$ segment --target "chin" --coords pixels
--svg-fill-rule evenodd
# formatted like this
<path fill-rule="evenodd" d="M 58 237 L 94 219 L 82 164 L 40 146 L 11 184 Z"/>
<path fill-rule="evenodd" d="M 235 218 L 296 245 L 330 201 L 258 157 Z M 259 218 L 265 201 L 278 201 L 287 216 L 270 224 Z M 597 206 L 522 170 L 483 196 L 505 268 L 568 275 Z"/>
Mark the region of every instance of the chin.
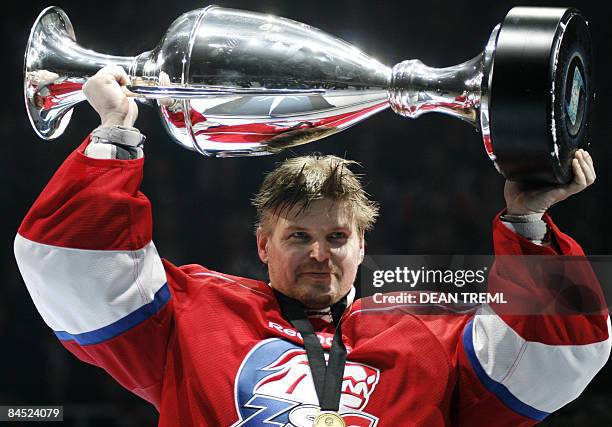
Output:
<path fill-rule="evenodd" d="M 334 304 L 340 298 L 336 288 L 327 284 L 323 285 L 319 284 L 320 285 L 311 285 L 306 292 L 302 293 L 298 299 L 305 306 L 312 309 L 321 309 L 326 308 Z"/>
<path fill-rule="evenodd" d="M 319 295 L 317 296 L 309 296 L 300 299 L 300 302 L 306 307 L 310 309 L 322 309 L 326 308 L 330 306 L 335 302 L 331 295 L 325 295 L 321 296 Z"/>

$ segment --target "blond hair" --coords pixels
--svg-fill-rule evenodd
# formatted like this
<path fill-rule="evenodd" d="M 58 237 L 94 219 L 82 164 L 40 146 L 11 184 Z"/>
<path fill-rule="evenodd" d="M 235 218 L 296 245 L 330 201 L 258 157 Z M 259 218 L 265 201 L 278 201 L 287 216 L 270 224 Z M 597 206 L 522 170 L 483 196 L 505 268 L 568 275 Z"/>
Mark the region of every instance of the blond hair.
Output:
<path fill-rule="evenodd" d="M 300 207 L 298 213 L 306 209 L 313 200 L 329 199 L 335 202 L 344 202 L 348 204 L 359 231 L 362 233 L 371 230 L 377 218 L 379 209 L 377 202 L 370 200 L 363 188 L 358 175 L 350 170 L 349 166 L 359 164 L 354 161 L 344 159 L 331 155 L 312 154 L 312 155 L 290 158 L 283 161 L 272 171 L 267 174 L 259 190 L 252 200 L 252 204 L 257 210 L 257 227 L 263 226 L 268 214 L 281 215 L 290 211 L 295 207 Z"/>

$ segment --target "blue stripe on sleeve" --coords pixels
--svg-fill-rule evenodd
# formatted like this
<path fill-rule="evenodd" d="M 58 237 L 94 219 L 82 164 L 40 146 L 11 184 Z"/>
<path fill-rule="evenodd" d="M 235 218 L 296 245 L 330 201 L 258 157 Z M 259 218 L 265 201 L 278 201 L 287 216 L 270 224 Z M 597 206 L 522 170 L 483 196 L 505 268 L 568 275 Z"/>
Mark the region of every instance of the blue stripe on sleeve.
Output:
<path fill-rule="evenodd" d="M 507 387 L 488 376 L 478 359 L 473 346 L 473 326 L 474 318 L 466 326 L 464 330 L 462 339 L 464 348 L 471 366 L 481 382 L 489 391 L 495 395 L 508 407 L 515 412 L 523 416 L 536 420 L 541 421 L 549 415 L 549 413 L 541 411 L 521 401 L 510 392 Z"/>
<path fill-rule="evenodd" d="M 124 317 L 109 325 L 96 330 L 74 335 L 64 331 L 54 331 L 55 335 L 62 341 L 75 341 L 80 345 L 87 345 L 98 344 L 113 338 L 136 326 L 160 311 L 163 307 L 170 299 L 171 296 L 167 282 L 156 292 L 152 301 Z"/>

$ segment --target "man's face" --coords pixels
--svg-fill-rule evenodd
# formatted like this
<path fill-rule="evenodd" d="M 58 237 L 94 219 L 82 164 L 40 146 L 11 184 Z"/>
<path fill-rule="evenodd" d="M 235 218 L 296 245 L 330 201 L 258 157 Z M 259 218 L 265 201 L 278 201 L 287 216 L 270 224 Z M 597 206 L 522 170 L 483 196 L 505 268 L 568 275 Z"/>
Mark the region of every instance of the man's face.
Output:
<path fill-rule="evenodd" d="M 258 229 L 257 236 L 258 252 L 261 260 L 268 265 L 269 277 L 273 288 L 290 297 L 296 299 L 309 308 L 324 308 L 333 304 L 350 291 L 355 279 L 358 267 L 364 257 L 364 239 L 358 229 L 346 203 L 325 199 L 312 202 L 307 209 L 296 215 L 300 208 L 296 207 L 283 215 L 267 218 L 263 228 Z"/>

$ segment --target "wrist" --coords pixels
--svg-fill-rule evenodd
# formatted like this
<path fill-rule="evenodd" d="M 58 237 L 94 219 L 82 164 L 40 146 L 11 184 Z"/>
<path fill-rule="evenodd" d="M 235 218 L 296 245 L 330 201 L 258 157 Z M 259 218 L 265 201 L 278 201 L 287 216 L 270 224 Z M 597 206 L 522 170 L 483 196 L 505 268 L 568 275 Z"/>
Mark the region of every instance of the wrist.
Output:
<path fill-rule="evenodd" d="M 140 132 L 137 128 L 120 125 L 113 125 L 111 126 L 101 126 L 93 130 L 91 134 L 91 141 L 83 153 L 89 157 L 96 158 L 126 160 L 143 158 L 143 143 L 146 138 Z"/>
<path fill-rule="evenodd" d="M 100 127 L 104 127 L 121 126 L 133 127 L 135 121 L 128 119 L 128 115 L 125 115 L 121 113 L 116 113 L 112 112 L 114 113 L 109 113 L 101 117 L 101 122 Z"/>
<path fill-rule="evenodd" d="M 544 216 L 545 210 L 540 212 L 527 209 L 508 206 L 506 210 L 506 215 L 514 217 L 527 217 L 540 219 Z"/>
<path fill-rule="evenodd" d="M 543 222 L 542 217 L 543 219 L 543 213 L 530 213 L 520 214 L 510 213 L 510 211 L 506 211 L 501 217 L 502 221 L 516 223 L 524 223 L 539 222 Z"/>
<path fill-rule="evenodd" d="M 504 214 L 500 218 L 503 224 L 512 231 L 526 238 L 536 245 L 546 245 L 550 244 L 550 235 L 547 224 L 541 219 L 541 214 L 517 215 Z"/>

